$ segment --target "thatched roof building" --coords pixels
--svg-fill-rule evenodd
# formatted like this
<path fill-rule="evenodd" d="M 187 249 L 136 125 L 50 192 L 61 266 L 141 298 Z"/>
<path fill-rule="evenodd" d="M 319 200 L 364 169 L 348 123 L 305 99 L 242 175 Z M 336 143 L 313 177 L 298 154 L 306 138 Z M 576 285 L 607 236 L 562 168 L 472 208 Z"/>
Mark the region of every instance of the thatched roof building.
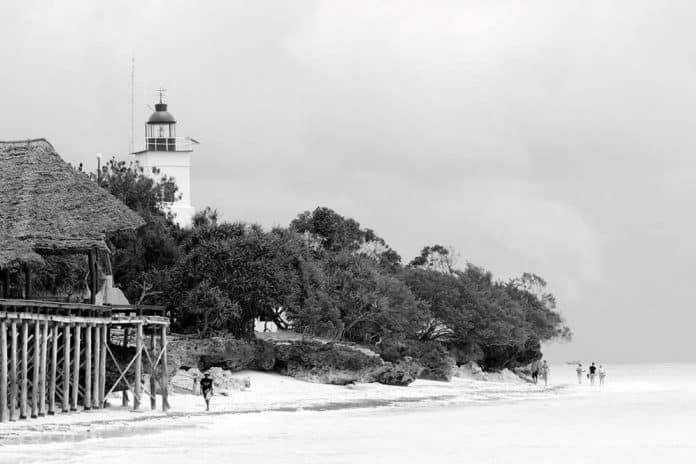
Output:
<path fill-rule="evenodd" d="M 43 139 L 0 143 L 0 268 L 7 267 L 12 261 L 27 264 L 41 260 L 39 254 L 58 253 L 84 253 L 94 249 L 108 250 L 105 243 L 105 233 L 140 227 L 144 222 L 139 216 L 110 194 L 100 187 L 85 174 L 77 171 L 60 157 L 49 142 Z"/>

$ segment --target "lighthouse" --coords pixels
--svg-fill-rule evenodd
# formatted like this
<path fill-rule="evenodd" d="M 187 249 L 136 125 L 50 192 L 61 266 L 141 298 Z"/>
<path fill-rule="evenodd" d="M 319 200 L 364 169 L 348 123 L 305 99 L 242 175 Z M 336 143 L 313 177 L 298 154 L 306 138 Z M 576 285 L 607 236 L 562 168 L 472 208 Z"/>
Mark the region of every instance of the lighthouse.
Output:
<path fill-rule="evenodd" d="M 174 117 L 168 110 L 168 106 L 163 100 L 164 89 L 159 89 L 160 95 L 159 103 L 155 103 L 155 110 L 151 115 L 145 125 L 145 148 L 134 153 L 137 163 L 143 168 L 146 175 L 156 179 L 164 177 L 173 178 L 178 188 L 177 198 L 173 198 L 165 205 L 174 216 L 175 222 L 180 226 L 184 228 L 190 227 L 195 211 L 191 203 L 190 169 L 193 146 L 199 143 L 191 137 L 176 137 L 176 121 Z M 158 173 L 153 172 L 153 168 L 157 168 Z"/>

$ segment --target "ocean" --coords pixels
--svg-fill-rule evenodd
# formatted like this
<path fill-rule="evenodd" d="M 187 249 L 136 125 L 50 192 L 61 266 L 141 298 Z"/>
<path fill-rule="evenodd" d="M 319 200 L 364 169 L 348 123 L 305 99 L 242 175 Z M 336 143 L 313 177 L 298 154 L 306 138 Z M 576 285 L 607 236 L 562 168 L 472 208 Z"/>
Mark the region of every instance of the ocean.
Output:
<path fill-rule="evenodd" d="M 0 463 L 147 463 L 154 464 L 251 462 L 256 463 L 405 463 L 441 462 L 498 463 L 691 463 L 696 462 L 696 364 L 606 365 L 608 373 L 605 387 L 577 384 L 573 365 L 552 366 L 551 388 L 541 394 L 515 395 L 489 395 L 377 407 L 184 417 L 166 421 L 156 420 L 144 427 L 125 427 L 113 432 L 91 434 L 63 441 L 32 443 L 0 447 Z"/>

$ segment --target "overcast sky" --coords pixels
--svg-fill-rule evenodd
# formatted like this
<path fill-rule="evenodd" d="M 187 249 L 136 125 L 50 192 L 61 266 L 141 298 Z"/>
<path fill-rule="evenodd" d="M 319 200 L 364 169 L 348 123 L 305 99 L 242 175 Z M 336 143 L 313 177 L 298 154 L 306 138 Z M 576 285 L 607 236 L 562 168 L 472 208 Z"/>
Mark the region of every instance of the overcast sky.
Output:
<path fill-rule="evenodd" d="M 46 137 L 66 160 L 94 167 L 96 151 L 126 159 L 130 140 L 130 62 L 135 56 L 135 147 L 142 143 L 143 126 L 161 84 L 168 89 L 168 104 L 179 122 L 178 135 L 190 135 L 202 142 L 193 156 L 192 183 L 194 205 L 216 207 L 225 219 L 253 221 L 268 226 L 286 224 L 299 212 L 324 204 L 374 229 L 409 261 L 425 245 L 439 243 L 454 246 L 465 261 L 486 267 L 502 280 L 529 270 L 546 278 L 576 336 L 573 343 L 548 348 L 552 360 L 578 359 L 603 361 L 694 360 L 693 270 L 696 259 L 696 218 L 692 207 L 696 192 L 696 4 L 692 1 L 584 0 L 456 1 L 192 1 L 38 2 L 1 2 L 0 140 Z"/>

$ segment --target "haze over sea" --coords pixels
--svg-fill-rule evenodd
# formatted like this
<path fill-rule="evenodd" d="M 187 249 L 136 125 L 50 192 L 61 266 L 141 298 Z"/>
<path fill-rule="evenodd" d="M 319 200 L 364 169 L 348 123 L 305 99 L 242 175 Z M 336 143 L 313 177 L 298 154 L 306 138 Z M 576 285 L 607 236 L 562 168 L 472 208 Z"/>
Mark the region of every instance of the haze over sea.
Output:
<path fill-rule="evenodd" d="M 488 463 L 590 463 L 693 462 L 696 458 L 696 441 L 693 436 L 696 425 L 696 364 L 627 364 L 608 366 L 607 383 L 604 388 L 575 385 L 576 377 L 573 365 L 552 366 L 552 388 L 540 394 L 531 394 L 526 397 L 499 395 L 373 408 L 321 411 L 274 412 L 183 417 L 169 421 L 153 421 L 150 427 L 122 428 L 116 432 L 88 433 L 65 442 L 27 443 L 0 448 L 2 463 L 165 463 L 170 464 L 198 462 L 320 463 L 410 463 L 433 461 Z"/>

